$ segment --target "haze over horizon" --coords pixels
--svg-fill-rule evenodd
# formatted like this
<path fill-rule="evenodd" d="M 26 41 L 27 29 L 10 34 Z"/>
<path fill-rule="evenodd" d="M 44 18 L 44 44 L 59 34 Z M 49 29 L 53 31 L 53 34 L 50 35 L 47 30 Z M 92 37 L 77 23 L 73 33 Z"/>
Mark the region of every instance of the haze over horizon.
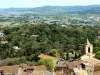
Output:
<path fill-rule="evenodd" d="M 99 5 L 100 4 L 100 0 L 95 0 L 97 1 L 93 0 L 69 0 L 71 1 L 67 0 L 58 0 L 60 1 L 56 0 L 35 0 L 37 1 L 33 0 L 12 0 L 6 1 L 8 0 L 2 0 L 0 3 L 0 8 L 9 8 L 13 7 L 14 8 L 31 8 L 45 6 L 49 5 L 50 6 L 69 6 L 82 5 L 82 6 L 86 5 L 84 6 L 89 5 Z"/>

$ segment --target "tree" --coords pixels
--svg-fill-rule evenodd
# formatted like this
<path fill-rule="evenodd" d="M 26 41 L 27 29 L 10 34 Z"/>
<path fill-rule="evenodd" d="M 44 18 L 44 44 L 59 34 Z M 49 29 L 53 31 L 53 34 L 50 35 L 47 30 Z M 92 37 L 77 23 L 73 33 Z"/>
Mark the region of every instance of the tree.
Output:
<path fill-rule="evenodd" d="M 57 50 L 56 49 L 52 49 L 49 53 L 50 56 L 59 57 L 59 54 Z"/>
<path fill-rule="evenodd" d="M 40 59 L 37 64 L 38 65 L 45 65 L 46 66 L 48 70 L 53 70 L 55 67 L 54 59 L 49 58 L 47 59 Z"/>
<path fill-rule="evenodd" d="M 95 41 L 94 39 L 94 45 L 97 47 L 99 47 L 100 42 L 98 42 L 100 41 L 96 39 Z"/>
<path fill-rule="evenodd" d="M 62 58 L 66 60 L 67 58 L 67 52 L 63 52 L 61 55 L 61 59 Z"/>
<path fill-rule="evenodd" d="M 100 47 L 94 47 L 93 50 L 94 53 L 98 52 L 99 50 L 100 52 Z"/>
<path fill-rule="evenodd" d="M 48 70 L 53 70 L 55 68 L 55 64 L 53 59 L 45 59 L 45 66 L 46 66 Z"/>
<path fill-rule="evenodd" d="M 96 51 L 95 58 L 100 60 L 100 51 L 98 51 L 97 53 Z"/>
<path fill-rule="evenodd" d="M 45 65 L 45 61 L 42 59 L 40 59 L 37 63 L 37 65 Z"/>

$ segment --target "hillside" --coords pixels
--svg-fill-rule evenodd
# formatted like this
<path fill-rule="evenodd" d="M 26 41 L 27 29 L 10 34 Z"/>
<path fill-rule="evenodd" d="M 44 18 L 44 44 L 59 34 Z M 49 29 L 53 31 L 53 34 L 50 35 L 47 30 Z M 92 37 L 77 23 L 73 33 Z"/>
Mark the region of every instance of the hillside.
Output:
<path fill-rule="evenodd" d="M 100 10 L 100 5 L 91 5 L 87 6 L 47 6 L 32 8 L 10 8 L 4 9 L 0 9 L 0 14 L 14 13 L 27 13 L 25 12 L 31 13 L 29 12 L 36 13 L 83 13 L 81 14 L 86 13 L 91 13 L 92 14 L 93 13 L 94 15 L 97 11 L 99 14 Z M 94 12 L 95 10 L 96 12 Z"/>

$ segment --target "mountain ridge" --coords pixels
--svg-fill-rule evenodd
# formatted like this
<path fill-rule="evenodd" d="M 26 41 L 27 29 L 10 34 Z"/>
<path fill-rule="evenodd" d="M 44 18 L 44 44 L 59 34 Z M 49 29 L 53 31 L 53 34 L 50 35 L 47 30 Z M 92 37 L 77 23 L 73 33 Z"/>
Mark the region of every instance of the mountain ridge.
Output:
<path fill-rule="evenodd" d="M 88 5 L 88 6 L 43 6 L 43 7 L 35 7 L 35 8 L 5 8 L 5 9 L 0 9 L 0 14 L 4 12 L 4 13 L 25 13 L 25 12 L 38 12 L 38 13 L 43 13 L 46 12 L 46 13 L 57 13 L 57 12 L 61 12 L 61 13 L 81 13 L 81 14 L 85 12 L 85 13 L 94 13 L 89 11 L 97 11 L 98 10 L 100 12 L 100 5 Z M 98 9 L 99 9 L 99 10 Z M 94 12 L 95 13 L 95 12 Z"/>

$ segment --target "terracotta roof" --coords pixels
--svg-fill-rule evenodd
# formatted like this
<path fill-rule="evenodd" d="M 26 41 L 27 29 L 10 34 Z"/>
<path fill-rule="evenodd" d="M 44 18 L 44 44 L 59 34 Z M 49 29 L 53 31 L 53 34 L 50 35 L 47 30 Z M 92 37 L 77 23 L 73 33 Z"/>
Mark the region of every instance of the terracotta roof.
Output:
<path fill-rule="evenodd" d="M 34 70 L 34 66 L 25 66 L 27 67 L 23 67 L 23 72 L 24 70 L 25 75 L 30 75 Z"/>
<path fill-rule="evenodd" d="M 56 72 L 55 71 L 54 75 L 65 75 L 67 74 Z"/>
<path fill-rule="evenodd" d="M 32 73 L 29 75 L 43 75 L 43 73 Z"/>
<path fill-rule="evenodd" d="M 94 67 L 94 71 L 100 71 L 100 64 L 96 65 Z"/>
<path fill-rule="evenodd" d="M 48 55 L 42 54 L 38 56 L 39 58 L 43 59 L 54 58 L 54 57 Z"/>
<path fill-rule="evenodd" d="M 18 73 L 20 69 L 20 72 L 26 75 L 28 75 L 32 73 L 34 69 L 34 66 L 22 66 L 24 67 L 20 66 L 19 68 L 19 65 L 14 65 L 12 66 L 4 66 L 0 67 L 0 70 L 3 70 L 4 72 L 4 74 L 18 74 Z"/>
<path fill-rule="evenodd" d="M 49 71 L 45 70 L 47 71 L 32 71 L 34 72 L 29 75 L 52 75 L 53 73 Z"/>
<path fill-rule="evenodd" d="M 39 66 L 34 66 L 34 69 L 37 70 L 46 70 L 48 69 L 44 66 L 46 65 L 43 65 Z"/>
<path fill-rule="evenodd" d="M 67 65 L 69 69 L 73 69 L 75 66 L 74 62 L 67 62 Z"/>
<path fill-rule="evenodd" d="M 100 75 L 100 71 L 96 71 L 95 73 L 94 71 L 94 75 Z"/>
<path fill-rule="evenodd" d="M 81 62 L 82 61 L 74 61 L 70 62 L 66 62 L 67 65 L 69 69 L 72 69 L 80 66 Z"/>
<path fill-rule="evenodd" d="M 86 59 L 82 60 L 84 63 L 88 63 L 92 65 L 95 65 L 100 64 L 100 61 L 94 58 L 84 58 Z"/>
<path fill-rule="evenodd" d="M 24 70 L 27 69 L 34 69 L 34 66 L 24 66 L 23 68 Z"/>
<path fill-rule="evenodd" d="M 78 61 L 73 61 L 75 65 L 75 67 L 80 67 L 81 61 L 80 60 Z"/>
<path fill-rule="evenodd" d="M 0 70 L 4 70 L 4 73 L 17 74 L 18 72 L 19 66 L 17 65 L 13 65 L 15 66 L 4 66 L 0 67 Z"/>
<path fill-rule="evenodd" d="M 32 72 L 25 72 L 25 75 L 31 75 L 32 74 L 33 75 Z"/>

